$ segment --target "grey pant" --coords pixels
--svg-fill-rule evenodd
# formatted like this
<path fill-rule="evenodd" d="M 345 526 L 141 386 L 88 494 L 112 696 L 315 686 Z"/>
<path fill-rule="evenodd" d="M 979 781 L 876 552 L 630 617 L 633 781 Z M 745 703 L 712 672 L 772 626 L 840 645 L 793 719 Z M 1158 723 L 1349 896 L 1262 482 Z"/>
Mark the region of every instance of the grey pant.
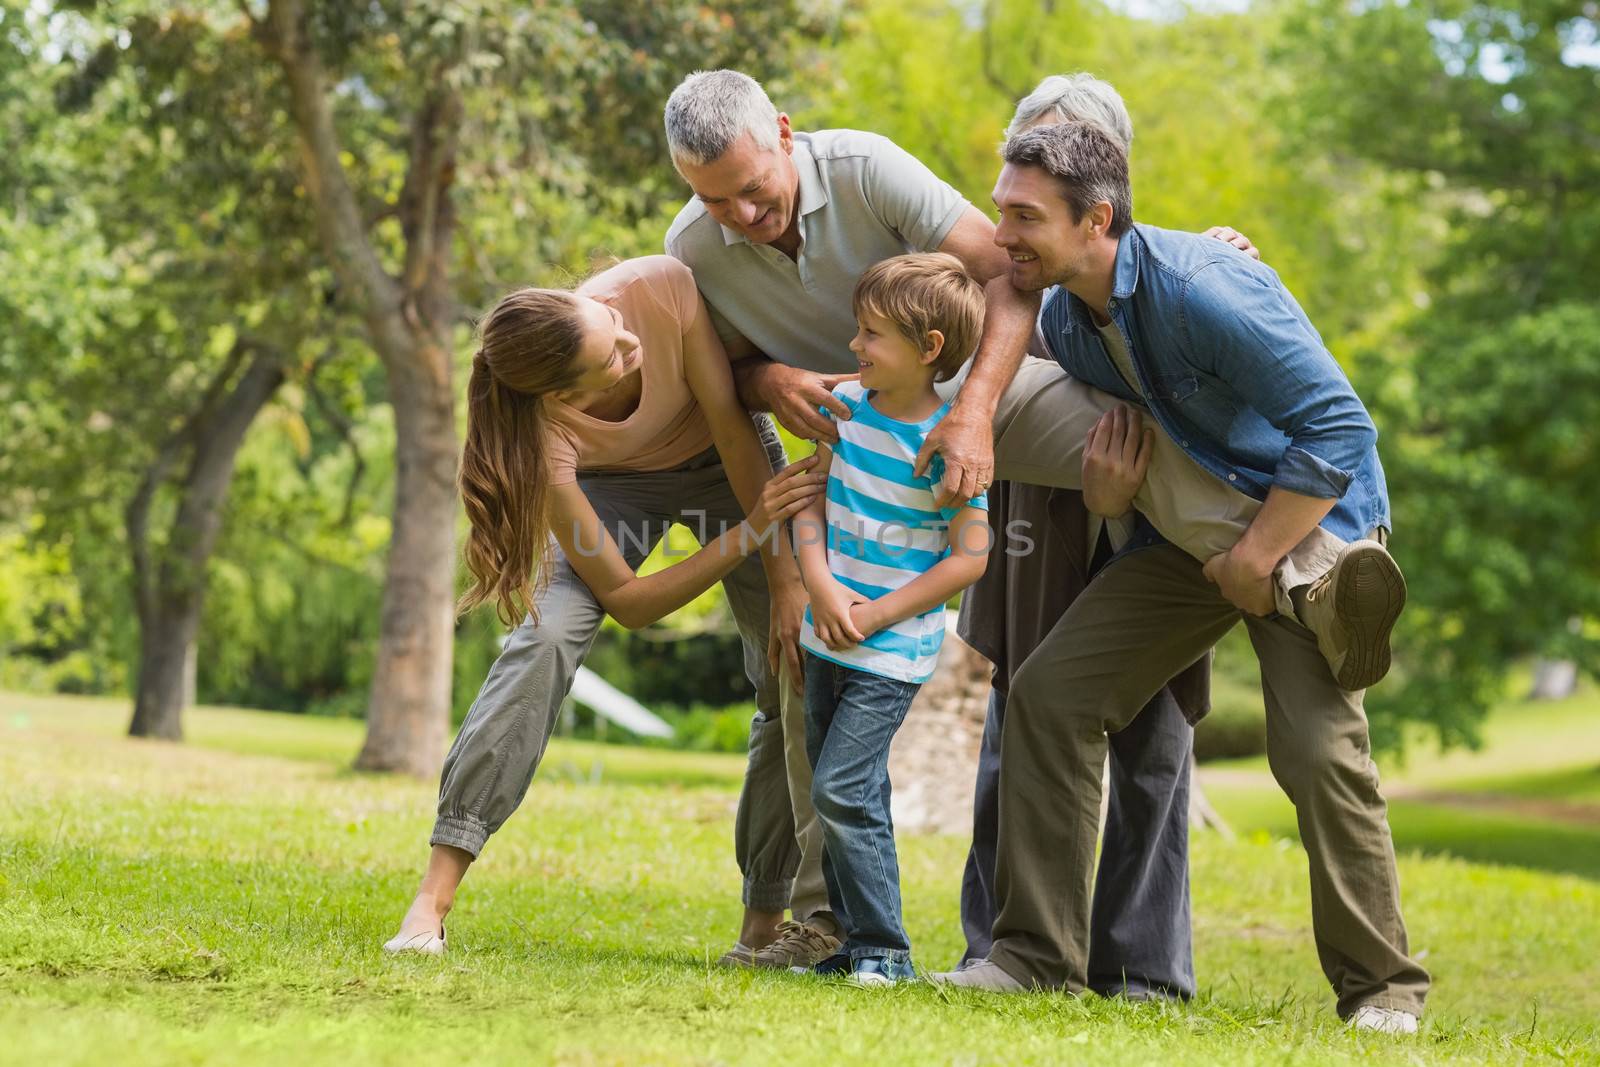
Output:
<path fill-rule="evenodd" d="M 1188 870 L 1189 759 L 1194 733 L 1170 691 L 1162 689 L 1125 730 L 1110 736 L 1110 796 L 1091 913 L 1088 986 L 1102 995 L 1168 995 L 1188 999 L 1195 993 Z M 994 885 L 999 828 L 1001 739 L 1007 701 L 1003 690 L 993 689 L 979 756 L 974 807 L 974 832 L 962 882 L 961 919 L 968 946 L 962 961 L 988 958 L 998 903 Z"/>
<path fill-rule="evenodd" d="M 512 633 L 468 713 L 443 767 L 437 818 L 430 842 L 460 848 L 475 856 L 525 797 L 576 671 L 591 648 L 605 612 L 597 600 L 557 550 L 548 583 L 538 596 L 539 622 L 526 619 Z M 785 694 L 768 668 L 769 594 L 761 561 L 753 555 L 722 581 L 743 640 L 746 673 L 755 688 L 757 711 L 750 728 L 748 763 L 736 819 L 735 851 L 744 880 L 743 903 L 754 909 L 777 912 L 787 907 L 801 858 L 787 778 L 783 710 Z M 586 473 L 580 486 L 630 565 L 637 568 L 674 521 L 681 522 L 706 541 L 744 516 L 715 451 L 708 451 L 678 470 L 663 472 Z M 768 427 L 762 437 L 775 462 L 781 463 L 782 448 Z M 803 719 L 798 697 L 790 714 L 799 732 Z M 791 746 L 803 749 L 803 734 Z"/>

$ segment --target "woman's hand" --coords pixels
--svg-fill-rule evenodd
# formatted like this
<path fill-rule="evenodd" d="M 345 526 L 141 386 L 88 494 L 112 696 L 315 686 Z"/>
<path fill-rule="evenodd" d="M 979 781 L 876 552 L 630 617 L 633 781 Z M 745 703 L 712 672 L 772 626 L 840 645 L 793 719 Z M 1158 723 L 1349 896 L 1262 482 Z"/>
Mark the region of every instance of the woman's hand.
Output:
<path fill-rule="evenodd" d="M 794 463 L 774 475 L 765 485 L 756 506 L 746 518 L 746 524 L 754 536 L 752 544 L 747 538 L 747 549 L 754 551 L 770 539 L 773 551 L 777 550 L 776 526 L 796 514 L 824 490 L 827 476 L 814 473 L 815 457 L 811 456 Z"/>
<path fill-rule="evenodd" d="M 816 583 L 818 588 L 812 591 L 811 606 L 814 628 L 818 638 L 832 651 L 844 651 L 860 643 L 867 636 L 858 629 L 852 618 L 852 607 L 869 602 L 868 598 L 851 589 L 830 576 Z"/>

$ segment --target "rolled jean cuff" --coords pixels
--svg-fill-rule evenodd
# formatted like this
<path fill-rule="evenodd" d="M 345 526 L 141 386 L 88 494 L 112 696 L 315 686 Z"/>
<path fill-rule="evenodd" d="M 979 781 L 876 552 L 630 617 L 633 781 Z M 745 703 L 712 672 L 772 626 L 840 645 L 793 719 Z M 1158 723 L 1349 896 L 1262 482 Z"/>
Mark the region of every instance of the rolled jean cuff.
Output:
<path fill-rule="evenodd" d="M 863 946 L 851 946 L 848 951 L 850 959 L 854 961 L 866 958 L 877 958 L 906 963 L 910 961 L 911 954 L 909 949 L 878 948 Z"/>
<path fill-rule="evenodd" d="M 766 882 L 746 878 L 743 888 L 743 902 L 745 907 L 755 911 L 780 912 L 788 908 L 792 891 L 793 881 L 789 880 Z"/>
<path fill-rule="evenodd" d="M 467 852 L 476 860 L 489 836 L 489 829 L 480 821 L 467 817 L 438 816 L 429 844 L 451 846 Z"/>

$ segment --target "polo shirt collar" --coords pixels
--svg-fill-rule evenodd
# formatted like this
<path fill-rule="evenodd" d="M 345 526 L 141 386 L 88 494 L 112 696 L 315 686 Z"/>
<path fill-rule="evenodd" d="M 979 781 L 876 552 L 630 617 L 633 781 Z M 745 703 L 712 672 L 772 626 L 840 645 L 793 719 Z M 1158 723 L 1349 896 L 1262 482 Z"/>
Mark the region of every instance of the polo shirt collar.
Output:
<path fill-rule="evenodd" d="M 826 187 L 822 181 L 818 164 L 809 147 L 809 138 L 802 134 L 794 136 L 794 151 L 790 157 L 797 171 L 799 180 L 799 199 L 798 212 L 801 217 L 811 214 L 827 205 L 829 201 Z M 740 243 L 750 244 L 749 240 L 737 231 L 725 226 L 721 226 L 725 247 Z"/>

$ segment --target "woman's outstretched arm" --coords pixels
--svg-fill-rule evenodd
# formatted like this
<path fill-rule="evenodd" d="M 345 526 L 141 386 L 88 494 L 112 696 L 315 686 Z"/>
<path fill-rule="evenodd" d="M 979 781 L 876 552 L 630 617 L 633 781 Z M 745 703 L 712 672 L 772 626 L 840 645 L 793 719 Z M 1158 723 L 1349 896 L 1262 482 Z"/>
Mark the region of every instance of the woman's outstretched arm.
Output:
<path fill-rule="evenodd" d="M 629 629 L 643 628 L 683 606 L 731 572 L 758 543 L 759 536 L 770 537 L 770 527 L 789 518 L 817 493 L 817 484 L 802 465 L 794 465 L 767 482 L 746 520 L 720 535 L 680 563 L 645 577 L 636 576 L 577 483 L 551 488 L 553 532 L 569 563 L 610 615 Z"/>

